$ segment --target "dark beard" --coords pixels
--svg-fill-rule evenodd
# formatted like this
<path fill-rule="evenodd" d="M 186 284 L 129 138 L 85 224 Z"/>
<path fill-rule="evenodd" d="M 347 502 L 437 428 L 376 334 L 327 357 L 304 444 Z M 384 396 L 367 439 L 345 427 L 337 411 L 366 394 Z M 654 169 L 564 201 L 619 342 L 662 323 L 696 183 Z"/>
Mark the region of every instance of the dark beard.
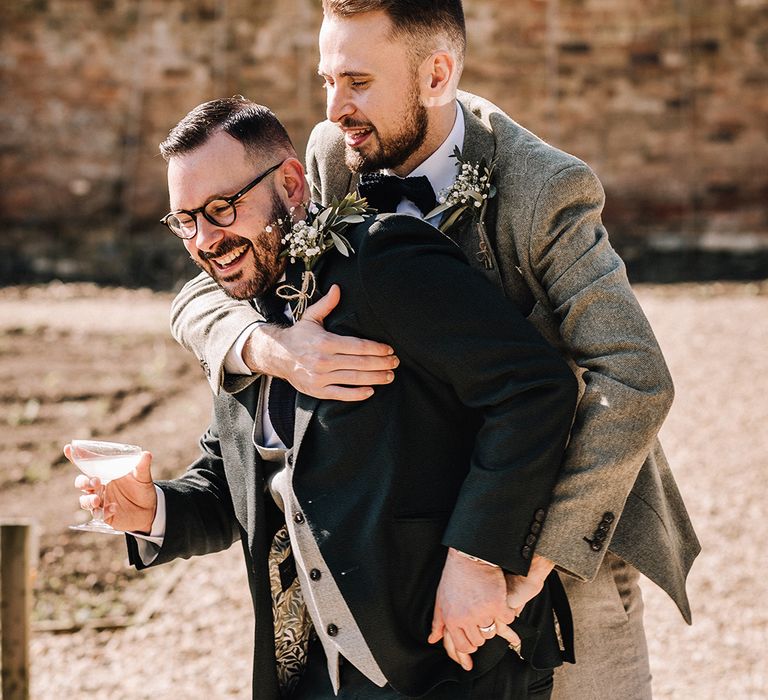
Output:
<path fill-rule="evenodd" d="M 421 147 L 425 140 L 428 126 L 428 115 L 427 110 L 418 98 L 417 92 L 413 91 L 409 100 L 409 107 L 406 111 L 408 118 L 402 125 L 401 130 L 387 141 L 381 140 L 377 150 L 365 156 L 348 146 L 345 147 L 345 162 L 350 171 L 354 173 L 365 173 L 374 172 L 384 169 L 395 169 L 406 161 Z M 346 127 L 365 126 L 350 120 L 342 123 Z"/>
<path fill-rule="evenodd" d="M 274 226 L 271 234 L 264 230 L 258 237 L 256 246 L 251 240 L 238 236 L 230 236 L 213 252 L 199 252 L 197 258 L 192 257 L 193 262 L 211 277 L 229 297 L 238 300 L 246 300 L 262 297 L 276 286 L 285 269 L 285 261 L 278 259 L 282 246 L 283 231 L 274 224 L 280 219 L 284 222 L 283 227 L 290 226 L 290 214 L 274 191 L 271 213 L 268 219 Z M 207 261 L 225 254 L 246 244 L 254 256 L 255 265 L 248 279 L 242 270 L 230 277 L 224 276 Z M 249 255 L 247 250 L 243 255 Z"/>

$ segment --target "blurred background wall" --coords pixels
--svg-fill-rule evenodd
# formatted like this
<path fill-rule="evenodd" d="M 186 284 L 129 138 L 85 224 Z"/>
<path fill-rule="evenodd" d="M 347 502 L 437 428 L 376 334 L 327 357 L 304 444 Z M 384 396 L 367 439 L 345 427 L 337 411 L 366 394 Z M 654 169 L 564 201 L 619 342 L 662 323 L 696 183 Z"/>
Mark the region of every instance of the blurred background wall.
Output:
<path fill-rule="evenodd" d="M 301 153 L 310 129 L 324 114 L 316 37 L 321 17 L 320 0 L 3 0 L 0 19 L 0 283 L 87 279 L 99 282 L 172 288 L 194 271 L 180 244 L 156 222 L 168 209 L 163 163 L 156 146 L 180 117 L 203 100 L 240 93 L 271 106 L 284 121 Z M 606 224 L 634 279 L 768 278 L 768 0 L 464 0 L 470 45 L 462 87 L 492 99 L 528 129 L 593 165 L 607 190 Z"/>

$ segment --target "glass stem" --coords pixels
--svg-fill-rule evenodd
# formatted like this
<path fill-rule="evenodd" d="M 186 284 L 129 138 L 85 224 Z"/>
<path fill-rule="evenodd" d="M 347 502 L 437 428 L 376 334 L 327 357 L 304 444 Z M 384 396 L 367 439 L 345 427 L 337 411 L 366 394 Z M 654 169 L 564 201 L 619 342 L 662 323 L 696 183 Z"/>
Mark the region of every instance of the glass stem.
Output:
<path fill-rule="evenodd" d="M 92 523 L 102 526 L 106 526 L 107 525 L 104 519 L 104 509 L 106 493 L 106 484 L 101 482 L 98 492 L 100 507 L 93 510 L 92 515 Z"/>

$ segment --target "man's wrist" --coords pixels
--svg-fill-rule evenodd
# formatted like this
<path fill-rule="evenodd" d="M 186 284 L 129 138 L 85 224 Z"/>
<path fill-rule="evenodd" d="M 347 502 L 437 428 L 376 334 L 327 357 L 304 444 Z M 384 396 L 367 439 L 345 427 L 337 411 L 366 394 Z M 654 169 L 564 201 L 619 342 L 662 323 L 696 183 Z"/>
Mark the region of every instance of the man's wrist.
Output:
<path fill-rule="evenodd" d="M 555 563 L 547 558 L 541 555 L 534 554 L 531 560 L 531 564 L 529 569 L 528 576 L 543 582 L 551 572 L 554 569 Z"/>
<path fill-rule="evenodd" d="M 277 324 L 267 323 L 259 323 L 254 328 L 243 345 L 242 358 L 245 363 L 254 374 L 261 374 L 283 378 L 287 378 L 287 373 L 283 365 L 280 361 L 281 349 L 285 346 L 281 341 L 281 337 L 289 328 Z"/>

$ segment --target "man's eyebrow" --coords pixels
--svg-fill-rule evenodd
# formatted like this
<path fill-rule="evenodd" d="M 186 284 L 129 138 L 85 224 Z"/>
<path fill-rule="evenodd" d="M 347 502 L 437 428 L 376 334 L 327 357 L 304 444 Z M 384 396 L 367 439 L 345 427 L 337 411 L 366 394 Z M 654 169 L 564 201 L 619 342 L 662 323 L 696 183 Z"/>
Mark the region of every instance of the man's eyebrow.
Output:
<path fill-rule="evenodd" d="M 371 75 L 371 73 L 367 71 L 359 70 L 347 70 L 339 74 L 339 77 L 343 78 L 346 77 L 366 77 Z M 319 66 L 317 72 L 320 77 L 324 77 L 326 75 Z"/>

